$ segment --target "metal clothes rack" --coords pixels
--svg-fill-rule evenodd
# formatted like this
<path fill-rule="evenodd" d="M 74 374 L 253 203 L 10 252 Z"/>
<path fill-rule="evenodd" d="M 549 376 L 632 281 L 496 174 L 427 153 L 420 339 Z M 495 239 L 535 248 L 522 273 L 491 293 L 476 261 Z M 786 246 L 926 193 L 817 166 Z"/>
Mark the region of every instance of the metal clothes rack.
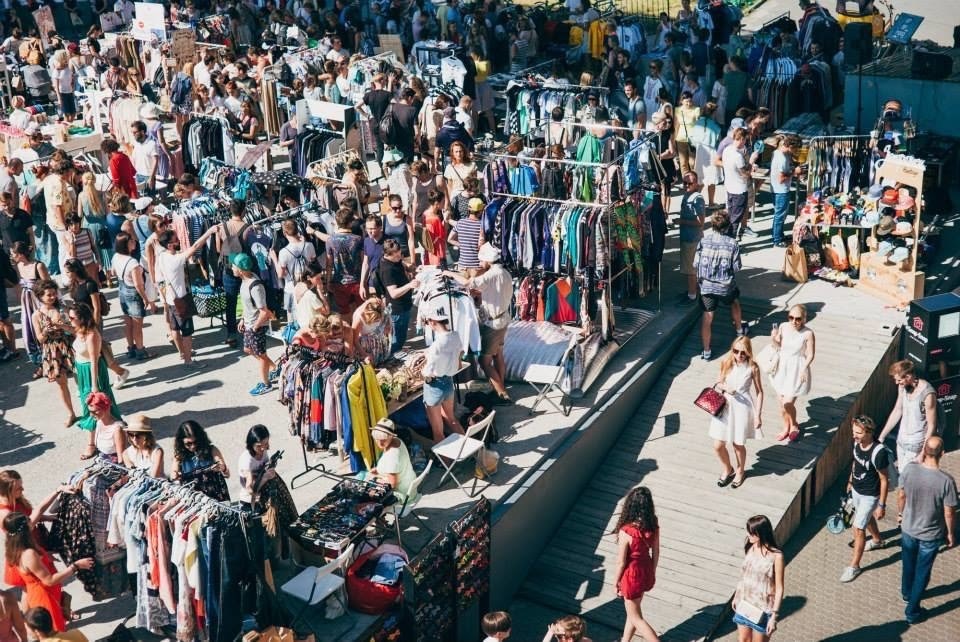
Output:
<path fill-rule="evenodd" d="M 217 501 L 201 492 L 192 489 L 193 482 L 184 485 L 174 481 L 149 476 L 140 469 L 130 469 L 122 465 L 102 460 L 95 462 L 80 471 L 85 474 L 93 474 L 104 469 L 115 471 L 130 477 L 131 481 L 139 479 L 143 479 L 150 483 L 156 484 L 163 488 L 170 488 L 181 493 L 188 493 L 192 494 L 192 499 L 214 508 L 235 514 L 242 518 L 246 518 L 249 514 L 244 510 L 231 506 L 224 502 Z"/>

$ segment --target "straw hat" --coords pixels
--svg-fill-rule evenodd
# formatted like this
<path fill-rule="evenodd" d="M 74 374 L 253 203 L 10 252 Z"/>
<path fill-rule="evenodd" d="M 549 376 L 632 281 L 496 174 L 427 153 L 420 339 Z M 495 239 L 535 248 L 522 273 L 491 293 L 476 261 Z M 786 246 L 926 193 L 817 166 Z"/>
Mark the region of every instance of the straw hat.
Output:
<path fill-rule="evenodd" d="M 385 439 L 397 437 L 395 424 L 391 419 L 386 418 L 380 420 L 371 430 L 371 434 L 374 439 L 380 438 L 381 439 Z M 377 433 L 381 433 L 378 438 Z"/>
<path fill-rule="evenodd" d="M 124 432 L 135 433 L 152 433 L 151 421 L 149 417 L 144 414 L 139 414 L 130 418 L 124 428 Z"/>

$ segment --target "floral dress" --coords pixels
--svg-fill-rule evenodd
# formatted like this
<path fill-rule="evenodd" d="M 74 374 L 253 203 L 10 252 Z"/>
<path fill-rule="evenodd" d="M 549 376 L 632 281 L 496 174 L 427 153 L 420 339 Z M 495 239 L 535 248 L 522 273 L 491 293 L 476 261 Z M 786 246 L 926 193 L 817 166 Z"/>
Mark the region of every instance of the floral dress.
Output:
<path fill-rule="evenodd" d="M 361 321 L 358 343 L 362 354 L 369 356 L 374 366 L 379 365 L 388 359 L 391 353 L 392 329 L 389 316 L 383 315 L 380 321 L 370 324 Z"/>
<path fill-rule="evenodd" d="M 40 328 L 45 337 L 41 343 L 42 365 L 42 371 L 49 381 L 53 382 L 73 371 L 74 367 L 73 360 L 73 350 L 66 332 L 59 328 L 54 328 L 54 323 L 46 313 L 38 310 Z M 66 323 L 65 315 L 58 308 L 57 312 L 62 323 Z"/>

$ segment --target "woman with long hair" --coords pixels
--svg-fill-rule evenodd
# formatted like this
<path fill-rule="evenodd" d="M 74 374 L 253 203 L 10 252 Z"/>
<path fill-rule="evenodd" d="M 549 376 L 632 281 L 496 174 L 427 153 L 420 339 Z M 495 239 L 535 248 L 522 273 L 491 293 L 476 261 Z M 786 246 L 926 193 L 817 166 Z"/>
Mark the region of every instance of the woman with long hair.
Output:
<path fill-rule="evenodd" d="M 33 534 L 38 544 L 42 546 L 47 533 L 39 525 L 45 521 L 54 521 L 55 517 L 46 514 L 47 509 L 53 504 L 59 493 L 72 490 L 67 486 L 61 486 L 35 506 L 24 496 L 24 487 L 21 475 L 15 469 L 0 470 L 0 522 L 13 512 L 18 512 L 28 516 Z"/>
<path fill-rule="evenodd" d="M 714 450 L 723 467 L 723 472 L 717 482 L 717 486 L 724 487 L 732 483 L 732 488 L 740 488 L 745 477 L 746 452 L 745 441 L 757 437 L 762 424 L 761 418 L 763 399 L 763 392 L 759 369 L 754 360 L 752 344 L 748 336 L 739 336 L 733 342 L 730 350 L 721 360 L 719 377 L 714 387 L 726 397 L 726 407 L 720 415 L 711 420 L 709 434 L 714 441 Z M 728 442 L 732 444 L 736 460 L 736 468 L 732 467 L 727 447 Z"/>
<path fill-rule="evenodd" d="M 78 213 L 83 217 L 83 226 L 89 230 L 99 249 L 99 263 L 107 269 L 110 265 L 113 253 L 109 232 L 107 226 L 107 218 L 108 210 L 102 194 L 96 185 L 96 177 L 94 173 L 88 171 L 82 175 L 81 180 L 82 188 L 77 200 Z"/>
<path fill-rule="evenodd" d="M 50 276 L 46 267 L 42 262 L 35 260 L 31 257 L 31 247 L 22 241 L 18 241 L 13 244 L 11 255 L 18 277 L 18 283 L 21 289 L 21 315 L 22 337 L 30 362 L 37 367 L 33 375 L 34 380 L 40 378 L 43 374 L 41 363 L 42 354 L 40 344 L 33 323 L 33 317 L 39 306 L 39 301 L 33 290 L 34 286 L 41 280 L 49 280 Z"/>
<path fill-rule="evenodd" d="M 300 281 L 295 284 L 293 293 L 294 305 L 294 319 L 300 328 L 306 328 L 318 314 L 325 316 L 330 313 L 330 306 L 323 290 L 325 271 L 317 261 L 311 261 L 304 269 Z"/>
<path fill-rule="evenodd" d="M 256 424 L 249 429 L 245 441 L 245 449 L 241 454 L 238 461 L 238 474 L 241 487 L 241 492 L 238 498 L 242 505 L 252 506 L 255 502 L 257 493 L 264 484 L 276 475 L 275 469 L 266 470 L 261 476 L 260 472 L 267 464 L 270 457 L 270 432 L 263 424 Z M 262 477 L 257 484 L 257 476 Z"/>
<path fill-rule="evenodd" d="M 444 199 L 440 204 L 445 206 L 446 185 L 443 176 L 432 173 L 428 164 L 423 161 L 414 161 L 410 167 L 413 178 L 413 190 L 412 209 L 414 217 L 414 223 L 422 224 L 424 214 L 431 204 L 428 197 L 429 193 L 434 190 L 443 195 Z M 444 206 L 441 211 L 445 210 Z"/>
<path fill-rule="evenodd" d="M 89 394 L 85 402 L 89 413 L 96 421 L 94 432 L 94 440 L 97 456 L 112 463 L 119 463 L 121 454 L 125 447 L 126 438 L 124 431 L 125 424 L 119 417 L 114 415 L 110 397 L 101 391 Z"/>
<path fill-rule="evenodd" d="M 17 579 L 16 583 L 25 587 L 25 604 L 27 608 L 44 607 L 50 612 L 55 630 L 63 632 L 66 628 L 66 622 L 61 604 L 62 596 L 62 583 L 76 574 L 78 570 L 90 570 L 94 565 L 94 559 L 89 557 L 77 560 L 58 572 L 49 554 L 43 550 L 33 536 L 29 518 L 24 513 L 12 512 L 3 519 L 3 527 L 6 534 L 5 557 L 8 568 L 7 575 Z"/>
<path fill-rule="evenodd" d="M 618 540 L 618 557 L 616 570 L 617 592 L 623 598 L 627 616 L 621 642 L 630 642 L 637 632 L 648 642 L 658 642 L 659 638 L 654 630 L 643 617 L 641 607 L 642 596 L 654 587 L 659 556 L 659 527 L 650 490 L 642 485 L 632 489 L 625 498 L 615 530 Z"/>
<path fill-rule="evenodd" d="M 62 308 L 57 284 L 48 278 L 37 282 L 34 287 L 34 293 L 40 305 L 32 316 L 34 331 L 41 349 L 42 374 L 50 382 L 58 385 L 62 402 L 70 414 L 64 426 L 69 427 L 77 421 L 67 381 L 67 375 L 74 367 L 74 356 L 70 341 L 73 328 Z"/>
<path fill-rule="evenodd" d="M 70 293 L 74 304 L 88 305 L 93 314 L 95 323 L 102 336 L 106 310 L 104 306 L 105 298 L 102 297 L 100 286 L 97 281 L 90 276 L 77 259 L 68 259 L 64 265 L 65 272 L 70 276 Z M 129 376 L 129 371 L 121 366 L 114 356 L 109 342 L 103 342 L 102 353 L 108 368 L 117 375 L 117 387 L 121 389 Z"/>
<path fill-rule="evenodd" d="M 68 316 L 73 326 L 75 338 L 73 344 L 75 375 L 81 404 L 83 404 L 83 413 L 78 422 L 78 426 L 89 433 L 88 447 L 80 459 L 89 459 L 96 454 L 94 429 L 98 420 L 90 414 L 86 401 L 91 393 L 103 392 L 110 398 L 111 404 L 110 412 L 114 417 L 121 418 L 111 387 L 107 373 L 107 364 L 102 349 L 103 342 L 90 307 L 82 303 L 75 303 L 68 311 Z"/>
<path fill-rule="evenodd" d="M 143 470 L 150 476 L 156 478 L 165 478 L 164 467 L 164 451 L 157 443 L 153 432 L 150 418 L 142 413 L 131 417 L 124 430 L 131 444 L 122 451 L 121 458 L 123 465 L 130 469 Z"/>
<path fill-rule="evenodd" d="M 776 440 L 781 441 L 788 438 L 794 442 L 801 436 L 796 414 L 796 399 L 810 392 L 810 368 L 815 356 L 815 334 L 806 324 L 807 314 L 805 306 L 798 304 L 791 307 L 788 312 L 788 322 L 776 325 L 771 334 L 772 341 L 779 351 L 779 357 L 776 370 L 771 376 L 772 383 L 777 394 L 784 425 L 783 431 L 777 435 Z"/>
<path fill-rule="evenodd" d="M 477 168 L 467 147 L 460 141 L 454 141 L 449 148 L 450 159 L 445 168 L 443 174 L 446 186 L 448 207 L 452 207 L 455 197 L 463 191 L 465 180 L 472 175 L 476 175 Z"/>
<path fill-rule="evenodd" d="M 744 547 L 745 556 L 741 569 L 741 575 L 732 602 L 734 611 L 733 622 L 737 625 L 739 642 L 767 642 L 776 628 L 779 610 L 784 594 L 784 557 L 776 542 L 772 526 L 767 516 L 757 515 L 748 519 L 746 525 L 747 536 Z"/>
<path fill-rule="evenodd" d="M 417 265 L 415 249 L 416 245 L 414 232 L 415 228 L 413 217 L 408 214 L 404 206 L 401 196 L 392 193 L 388 200 L 389 206 L 383 218 L 383 235 L 384 241 L 393 239 L 399 245 L 404 262 L 411 267 Z"/>
<path fill-rule="evenodd" d="M 196 480 L 198 490 L 218 501 L 229 501 L 229 494 L 225 480 L 231 474 L 219 449 L 212 444 L 204 428 L 197 421 L 189 420 L 180 424 L 175 436 L 174 449 L 174 458 L 171 474 L 171 479 L 187 482 Z"/>
<path fill-rule="evenodd" d="M 661 201 L 665 212 L 670 212 L 670 192 L 677 175 L 675 160 L 677 153 L 676 144 L 673 137 L 672 122 L 672 117 L 661 111 L 653 114 L 651 121 L 655 134 L 653 141 L 656 147 L 657 154 L 652 157 L 652 172 L 661 188 Z"/>
<path fill-rule="evenodd" d="M 365 360 L 376 368 L 391 357 L 391 343 L 393 332 L 391 319 L 387 311 L 383 300 L 375 296 L 370 296 L 360 305 L 354 313 L 352 326 L 357 353 L 357 357 Z"/>

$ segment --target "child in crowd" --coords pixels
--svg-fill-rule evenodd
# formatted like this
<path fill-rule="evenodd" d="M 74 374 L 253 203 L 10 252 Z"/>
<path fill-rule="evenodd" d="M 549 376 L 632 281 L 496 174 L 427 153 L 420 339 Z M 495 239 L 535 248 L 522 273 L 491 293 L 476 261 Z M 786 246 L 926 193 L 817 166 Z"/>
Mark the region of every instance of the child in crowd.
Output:
<path fill-rule="evenodd" d="M 494 611 L 484 615 L 481 621 L 481 627 L 482 631 L 485 636 L 484 642 L 497 642 L 505 640 L 510 637 L 512 626 L 512 621 L 509 613 L 502 611 Z"/>

